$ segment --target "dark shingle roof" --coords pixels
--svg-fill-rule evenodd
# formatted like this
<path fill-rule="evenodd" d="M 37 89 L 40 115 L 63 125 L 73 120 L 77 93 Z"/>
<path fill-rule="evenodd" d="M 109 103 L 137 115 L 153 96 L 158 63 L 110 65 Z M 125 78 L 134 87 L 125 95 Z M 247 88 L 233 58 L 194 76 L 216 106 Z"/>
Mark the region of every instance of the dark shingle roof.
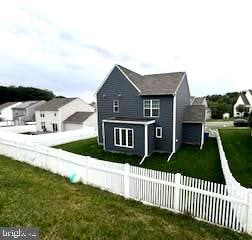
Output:
<path fill-rule="evenodd" d="M 36 100 L 38 101 L 35 100 L 33 101 L 27 101 L 23 102 L 20 104 L 14 107 L 13 109 L 26 109 L 30 107 L 35 104 L 39 103 L 40 102 L 44 100 Z"/>
<path fill-rule="evenodd" d="M 250 105 L 248 100 L 246 96 L 244 96 L 246 95 L 242 93 L 241 95 L 240 95 L 245 105 Z"/>
<path fill-rule="evenodd" d="M 204 99 L 206 98 L 202 97 L 195 97 L 193 102 L 192 105 L 203 105 Z"/>
<path fill-rule="evenodd" d="M 183 122 L 197 123 L 201 123 L 205 122 L 205 107 L 202 105 L 191 105 L 186 107 L 184 114 Z"/>
<path fill-rule="evenodd" d="M 95 112 L 76 112 L 73 114 L 65 120 L 64 119 L 64 123 L 68 123 L 79 124 L 83 123 L 88 117 L 94 113 Z"/>
<path fill-rule="evenodd" d="M 16 104 L 18 102 L 7 102 L 0 105 L 0 110 L 4 110 L 3 109 L 11 106 L 12 105 Z"/>
<path fill-rule="evenodd" d="M 163 74 L 141 75 L 126 68 L 119 65 L 116 66 L 133 82 L 133 84 L 142 92 L 139 94 L 144 95 L 166 95 L 175 94 L 176 90 L 183 79 L 185 72 L 163 73 Z"/>
<path fill-rule="evenodd" d="M 43 111 L 56 111 L 60 108 L 76 99 L 77 98 L 55 98 L 38 107 L 36 110 Z"/>

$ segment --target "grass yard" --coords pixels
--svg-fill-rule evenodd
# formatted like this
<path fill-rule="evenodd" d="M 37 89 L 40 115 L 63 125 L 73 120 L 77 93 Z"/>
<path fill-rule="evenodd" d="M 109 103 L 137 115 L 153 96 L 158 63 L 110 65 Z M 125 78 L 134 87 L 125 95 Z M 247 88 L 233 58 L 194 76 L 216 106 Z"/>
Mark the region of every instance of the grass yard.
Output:
<path fill-rule="evenodd" d="M 0 226 L 35 226 L 40 228 L 40 239 L 93 239 L 97 240 L 102 239 L 142 239 L 149 240 L 161 239 L 186 240 L 192 239 L 196 240 L 201 239 L 209 240 L 213 239 L 251 239 L 251 236 L 237 233 L 211 225 L 197 221 L 187 216 L 177 215 L 165 210 L 147 206 L 135 201 L 125 200 L 121 197 L 86 185 L 78 184 L 70 184 L 67 179 L 3 156 L 0 156 Z"/>
<path fill-rule="evenodd" d="M 169 163 L 167 163 L 168 154 L 155 153 L 148 157 L 141 166 L 147 168 L 175 173 L 179 172 L 184 175 L 202 179 L 219 183 L 225 183 L 221 168 L 217 145 L 216 140 L 209 138 L 201 151 L 198 146 L 182 145 L 178 152 L 174 155 Z M 82 155 L 87 155 L 96 158 L 104 160 L 117 162 L 122 163 L 127 163 L 138 166 L 141 160 L 141 156 L 128 155 L 116 153 L 104 152 L 103 147 L 98 145 L 95 137 L 91 139 L 83 140 L 69 143 L 62 145 L 56 147 L 67 151 Z"/>
<path fill-rule="evenodd" d="M 245 128 L 241 129 L 237 128 L 238 129 L 220 129 L 220 135 L 222 140 L 225 153 L 228 160 L 231 172 L 238 182 L 240 182 L 242 186 L 252 188 L 252 138 L 250 135 L 250 130 Z"/>

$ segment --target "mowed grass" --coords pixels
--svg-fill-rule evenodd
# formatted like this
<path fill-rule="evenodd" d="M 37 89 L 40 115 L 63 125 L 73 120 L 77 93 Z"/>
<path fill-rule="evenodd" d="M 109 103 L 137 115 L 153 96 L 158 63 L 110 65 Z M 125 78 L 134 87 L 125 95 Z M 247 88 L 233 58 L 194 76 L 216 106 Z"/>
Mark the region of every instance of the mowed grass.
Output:
<path fill-rule="evenodd" d="M 145 160 L 141 167 L 153 169 L 155 170 L 166 171 L 173 173 L 180 173 L 186 176 L 192 177 L 219 183 L 225 183 L 221 168 L 218 150 L 216 140 L 209 138 L 206 142 L 202 150 L 200 150 L 198 146 L 182 145 L 176 154 L 175 153 L 170 162 L 167 162 L 168 154 L 154 153 L 149 157 Z M 112 153 L 104 151 L 102 146 L 98 146 L 96 138 L 84 140 L 69 143 L 57 146 L 55 147 L 74 153 L 82 155 L 90 156 L 96 158 L 104 160 L 117 162 L 122 163 L 127 163 L 138 166 L 141 160 L 140 156 L 133 155 L 129 155 L 117 153 Z"/>
<path fill-rule="evenodd" d="M 182 240 L 193 239 L 203 239 L 207 240 L 214 239 L 252 239 L 247 235 L 238 233 L 194 220 L 188 216 L 178 215 L 162 209 L 146 206 L 138 202 L 129 200 L 125 200 L 121 197 L 83 184 L 71 184 L 67 179 L 3 156 L 0 156 L 0 226 L 30 226 L 39 227 L 40 231 L 40 239 L 93 239 L 97 240 L 102 239 L 143 239 L 147 240 L 164 239 Z"/>
<path fill-rule="evenodd" d="M 245 128 L 240 129 L 238 128 L 236 129 L 221 129 L 220 134 L 222 141 L 225 153 L 228 160 L 229 166 L 232 173 L 236 180 L 241 183 L 242 186 L 252 188 L 252 137 L 250 134 L 250 130 Z"/>

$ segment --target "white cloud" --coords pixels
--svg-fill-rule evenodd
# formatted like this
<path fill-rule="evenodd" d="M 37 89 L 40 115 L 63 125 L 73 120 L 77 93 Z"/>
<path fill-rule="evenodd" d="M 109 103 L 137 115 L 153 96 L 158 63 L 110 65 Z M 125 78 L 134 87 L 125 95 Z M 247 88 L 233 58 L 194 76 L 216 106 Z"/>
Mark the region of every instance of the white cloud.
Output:
<path fill-rule="evenodd" d="M 50 89 L 57 93 L 68 96 L 77 95 L 92 101 L 92 95 L 116 62 L 142 74 L 164 72 L 187 71 L 191 92 L 195 95 L 204 95 L 214 93 L 224 93 L 228 91 L 237 91 L 251 87 L 250 72 L 252 49 L 251 44 L 252 40 L 251 27 L 252 17 L 250 13 L 251 1 L 225 0 L 220 1 L 214 0 L 140 1 L 94 1 L 21 1 L 9 1 L 2 5 L 0 11 L 0 84 L 8 85 L 15 84 L 30 85 Z"/>

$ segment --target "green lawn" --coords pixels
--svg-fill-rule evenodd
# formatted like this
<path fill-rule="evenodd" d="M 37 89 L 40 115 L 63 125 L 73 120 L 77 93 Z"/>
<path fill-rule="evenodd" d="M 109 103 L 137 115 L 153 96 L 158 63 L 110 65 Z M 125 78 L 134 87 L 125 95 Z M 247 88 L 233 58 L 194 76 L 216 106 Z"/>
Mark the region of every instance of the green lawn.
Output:
<path fill-rule="evenodd" d="M 237 128 L 235 129 L 220 129 L 220 135 L 222 140 L 225 153 L 228 160 L 231 172 L 238 182 L 240 182 L 243 186 L 252 188 L 252 138 L 250 135 L 250 129 L 241 129 Z"/>
<path fill-rule="evenodd" d="M 155 153 L 148 157 L 141 166 L 147 168 L 175 173 L 179 172 L 184 175 L 220 183 L 225 183 L 221 168 L 216 139 L 208 139 L 208 140 L 201 151 L 198 146 L 182 145 L 178 152 L 174 155 L 169 163 L 167 163 L 168 154 Z M 139 166 L 139 162 L 141 161 L 141 157 L 137 156 L 106 152 L 104 151 L 102 146 L 98 146 L 96 138 L 89 139 L 73 142 L 58 146 L 56 147 L 67 151 L 82 155 L 86 155 L 100 159 L 104 160 L 113 161 L 121 163 L 127 163 Z"/>
<path fill-rule="evenodd" d="M 125 200 L 121 197 L 83 184 L 71 184 L 67 179 L 28 165 L 27 164 L 18 162 L 6 157 L 0 156 L 0 226 L 35 226 L 40 228 L 40 239 L 93 239 L 97 240 L 102 239 L 143 239 L 147 240 L 164 239 L 182 240 L 191 239 L 197 240 L 202 239 L 208 240 L 213 239 L 251 239 L 249 235 L 240 234 L 204 223 L 195 220 L 187 216 L 177 215 L 162 209 L 146 206 L 133 200 Z"/>

